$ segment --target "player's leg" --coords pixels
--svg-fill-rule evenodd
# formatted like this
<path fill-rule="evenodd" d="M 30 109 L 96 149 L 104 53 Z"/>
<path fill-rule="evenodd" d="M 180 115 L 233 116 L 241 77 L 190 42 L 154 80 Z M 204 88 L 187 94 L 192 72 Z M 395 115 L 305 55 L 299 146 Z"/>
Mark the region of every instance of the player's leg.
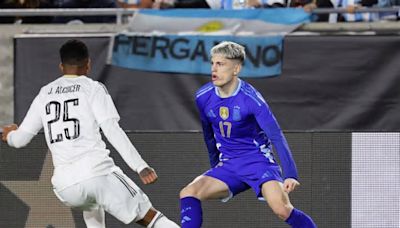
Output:
<path fill-rule="evenodd" d="M 293 208 L 292 204 L 291 204 L 287 193 L 283 191 L 283 187 L 281 182 L 274 180 L 272 180 L 267 182 L 262 185 L 262 194 L 264 198 L 268 203 L 272 210 L 280 219 L 285 220 L 289 217 L 291 212 Z"/>
<path fill-rule="evenodd" d="M 180 198 L 191 197 L 195 197 L 201 201 L 212 199 L 220 199 L 228 197 L 230 193 L 228 185 L 224 182 L 216 178 L 205 175 L 201 175 L 196 178 L 190 183 L 181 190 L 180 194 Z"/>
<path fill-rule="evenodd" d="M 89 211 L 83 211 L 83 217 L 87 228 L 105 228 L 105 214 L 104 209 L 100 207 L 97 207 L 92 209 Z"/>
<path fill-rule="evenodd" d="M 317 227 L 313 221 L 310 216 L 299 210 L 293 207 L 293 206 L 290 202 L 288 194 L 284 191 L 282 183 L 273 179 L 272 181 L 265 182 L 262 186 L 262 194 L 264 198 L 268 203 L 271 208 L 276 215 L 294 228 L 315 228 Z"/>
<path fill-rule="evenodd" d="M 160 212 L 156 210 L 153 208 L 152 208 L 146 213 L 145 217 L 140 220 L 135 223 L 137 223 L 143 226 L 150 228 L 179 228 L 179 226 L 174 222 L 170 220 Z"/>
<path fill-rule="evenodd" d="M 152 208 L 146 213 L 145 217 L 140 220 L 135 223 L 137 223 L 145 227 L 158 228 L 178 228 L 179 226 L 175 223 L 170 220 L 165 216 L 161 213 L 153 208 Z M 105 213 L 103 209 L 99 207 L 99 208 L 89 211 L 84 211 L 83 214 L 84 220 L 87 227 L 88 228 L 105 228 Z"/>
<path fill-rule="evenodd" d="M 201 227 L 202 221 L 202 216 L 201 201 L 209 199 L 220 199 L 224 198 L 229 197 L 230 192 L 227 184 L 213 177 L 203 175 L 198 177 L 192 182 L 181 190 L 180 194 L 181 210 L 181 224 L 182 228 L 197 228 Z"/>
<path fill-rule="evenodd" d="M 154 209 L 148 197 L 131 179 L 121 172 L 115 172 L 106 176 L 102 179 L 99 179 L 97 184 L 90 189 L 90 194 L 93 194 L 96 198 L 97 203 L 103 207 L 105 211 L 109 213 L 125 224 L 137 223 L 147 227 L 156 228 L 162 227 L 165 228 L 178 228 L 179 226 Z"/>
<path fill-rule="evenodd" d="M 88 228 L 105 228 L 105 214 L 104 209 L 97 205 L 96 200 L 92 197 L 88 196 L 85 186 L 93 184 L 93 180 L 89 178 L 89 180 L 75 184 L 60 191 L 56 190 L 58 189 L 53 189 L 55 194 L 59 199 L 62 202 L 66 205 L 70 207 L 78 209 L 83 211 L 83 216 L 85 223 Z M 94 182 L 97 183 L 97 181 Z"/>

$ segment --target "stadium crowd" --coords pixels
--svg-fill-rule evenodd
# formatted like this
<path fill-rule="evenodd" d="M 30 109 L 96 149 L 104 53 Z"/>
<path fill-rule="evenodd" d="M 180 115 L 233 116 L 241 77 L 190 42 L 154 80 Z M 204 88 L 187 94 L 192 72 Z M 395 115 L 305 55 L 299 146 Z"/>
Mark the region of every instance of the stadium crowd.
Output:
<path fill-rule="evenodd" d="M 265 8 L 300 7 L 307 11 L 311 11 L 316 8 L 345 8 L 350 13 L 339 14 L 337 21 L 369 21 L 392 20 L 399 20 L 399 12 L 395 13 L 355 13 L 356 9 L 367 7 L 382 8 L 388 8 L 396 6 L 400 6 L 400 0 L 0 0 L 0 8 L 19 8 L 17 9 L 26 8 L 30 9 L 43 8 L 113 8 L 140 9 L 146 8 L 151 9 L 193 8 L 226 9 L 242 9 Z M 86 16 L 74 17 L 58 16 L 52 17 L 48 16 L 22 17 L 0 17 L 0 23 L 67 23 L 71 22 L 88 23 L 112 23 L 116 20 L 115 16 Z M 329 14 L 318 14 L 313 17 L 313 21 L 329 21 Z"/>

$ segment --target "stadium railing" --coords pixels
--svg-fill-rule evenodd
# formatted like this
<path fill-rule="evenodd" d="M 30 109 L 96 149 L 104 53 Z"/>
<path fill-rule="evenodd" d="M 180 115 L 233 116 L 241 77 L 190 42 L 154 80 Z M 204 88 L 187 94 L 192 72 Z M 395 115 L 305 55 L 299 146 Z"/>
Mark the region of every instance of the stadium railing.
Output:
<path fill-rule="evenodd" d="M 134 15 L 138 10 L 136 9 L 110 8 L 65 8 L 63 9 L 0 9 L 0 17 L 13 16 L 19 17 L 28 16 L 116 16 L 116 24 L 121 24 L 127 22 L 126 18 Z M 394 6 L 396 7 L 384 8 L 371 7 L 365 8 L 355 8 L 354 13 L 400 13 L 400 6 Z M 316 8 L 311 11 L 311 13 L 316 14 L 323 14 L 348 13 L 347 9 L 343 8 Z"/>

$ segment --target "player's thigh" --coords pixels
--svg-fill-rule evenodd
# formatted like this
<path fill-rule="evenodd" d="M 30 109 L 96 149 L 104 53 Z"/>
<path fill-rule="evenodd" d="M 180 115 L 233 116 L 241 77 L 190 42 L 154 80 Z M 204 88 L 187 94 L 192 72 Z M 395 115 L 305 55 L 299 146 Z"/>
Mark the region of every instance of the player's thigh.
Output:
<path fill-rule="evenodd" d="M 105 211 L 106 211 L 115 217 L 119 220 L 126 224 L 136 221 L 141 220 L 152 206 L 151 202 L 147 196 L 131 179 L 121 172 L 114 172 L 106 176 L 104 180 L 100 180 L 102 181 L 100 188 L 98 182 L 97 187 L 93 188 L 91 192 L 96 199 L 98 204 L 103 207 Z"/>
<path fill-rule="evenodd" d="M 283 185 L 281 182 L 274 180 L 266 182 L 262 185 L 262 193 L 264 198 L 268 203 L 271 208 L 275 213 L 284 214 L 288 212 L 290 212 L 293 207 L 290 202 L 288 194 L 284 190 Z"/>
<path fill-rule="evenodd" d="M 213 177 L 202 175 L 196 178 L 182 190 L 180 194 L 180 198 L 188 197 L 189 196 L 193 196 L 201 200 L 212 199 L 220 199 L 229 196 L 229 188 L 227 184 Z"/>
<path fill-rule="evenodd" d="M 96 204 L 95 200 L 90 197 L 88 197 L 87 193 L 84 188 L 84 186 L 80 183 L 76 183 L 78 184 L 73 185 L 62 190 L 54 189 L 53 190 L 58 199 L 67 206 L 77 208 L 83 210 L 89 210 L 96 205 Z"/>

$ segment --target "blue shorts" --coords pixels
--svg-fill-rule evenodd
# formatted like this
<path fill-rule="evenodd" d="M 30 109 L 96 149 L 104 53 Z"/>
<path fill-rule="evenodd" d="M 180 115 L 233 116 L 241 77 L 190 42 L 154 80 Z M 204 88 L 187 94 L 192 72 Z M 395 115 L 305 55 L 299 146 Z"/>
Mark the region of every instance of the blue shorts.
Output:
<path fill-rule="evenodd" d="M 267 158 L 262 155 L 258 156 L 256 155 L 245 157 L 235 158 L 220 162 L 216 167 L 212 168 L 204 173 L 204 175 L 216 178 L 216 179 L 220 180 L 228 185 L 231 194 L 227 199 L 223 199 L 223 201 L 227 201 L 234 196 L 250 188 L 251 187 L 255 191 L 257 198 L 263 198 L 262 194 L 261 189 L 262 184 L 269 181 L 274 180 L 281 182 L 283 182 L 280 166 L 275 163 L 271 163 Z"/>

